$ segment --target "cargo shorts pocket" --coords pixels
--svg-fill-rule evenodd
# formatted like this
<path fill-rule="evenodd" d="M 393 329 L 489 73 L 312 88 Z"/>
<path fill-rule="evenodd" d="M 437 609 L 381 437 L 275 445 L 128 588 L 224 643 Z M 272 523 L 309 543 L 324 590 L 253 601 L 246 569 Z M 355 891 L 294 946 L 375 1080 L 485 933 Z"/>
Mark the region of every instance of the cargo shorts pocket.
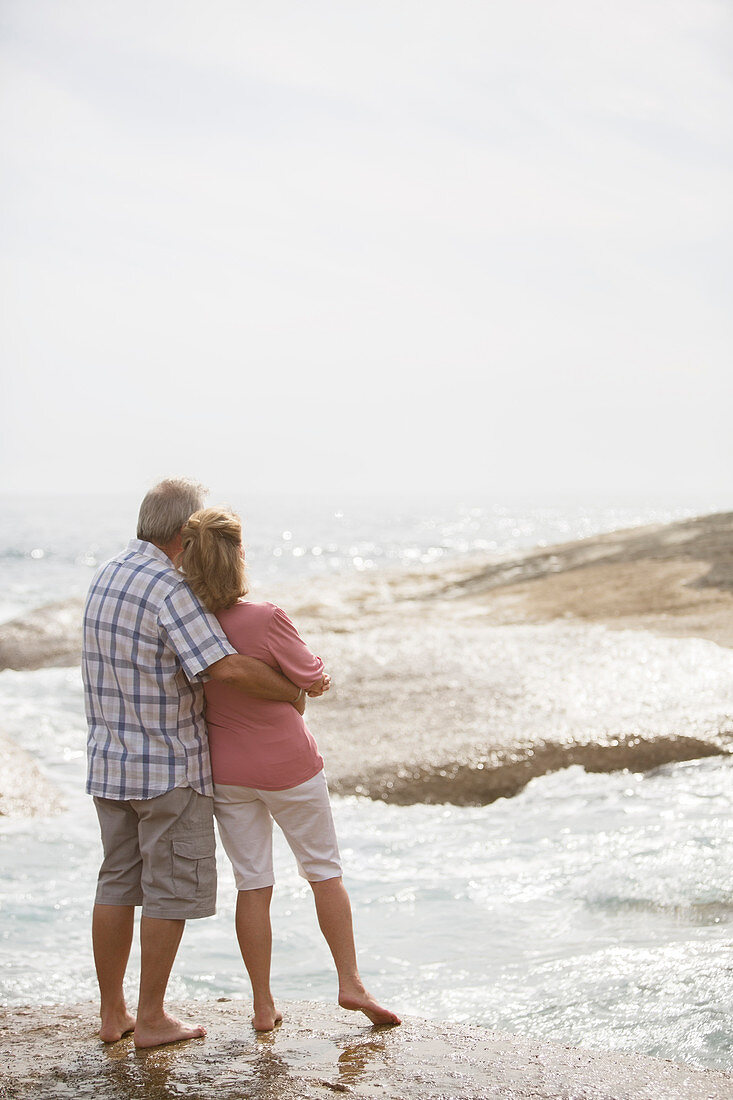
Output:
<path fill-rule="evenodd" d="M 172 839 L 173 863 L 173 880 L 176 897 L 187 898 L 205 894 L 216 890 L 215 837 L 212 830 L 199 834 L 175 836 Z"/>

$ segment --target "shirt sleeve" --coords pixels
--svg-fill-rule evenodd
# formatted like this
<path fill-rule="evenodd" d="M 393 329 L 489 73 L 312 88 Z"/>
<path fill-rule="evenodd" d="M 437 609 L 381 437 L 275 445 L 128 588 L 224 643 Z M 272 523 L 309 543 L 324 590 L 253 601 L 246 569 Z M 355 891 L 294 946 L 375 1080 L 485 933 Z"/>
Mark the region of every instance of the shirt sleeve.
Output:
<path fill-rule="evenodd" d="M 187 678 L 203 680 L 208 679 L 203 674 L 207 668 L 224 657 L 237 652 L 228 640 L 215 616 L 205 610 L 187 584 L 179 584 L 165 599 L 158 617 L 159 627 L 164 640 L 176 655 Z"/>
<path fill-rule="evenodd" d="M 275 659 L 283 672 L 297 687 L 306 689 L 323 675 L 324 664 L 321 658 L 311 653 L 299 635 L 294 625 L 284 611 L 275 606 L 269 628 L 266 642 L 268 650 Z"/>

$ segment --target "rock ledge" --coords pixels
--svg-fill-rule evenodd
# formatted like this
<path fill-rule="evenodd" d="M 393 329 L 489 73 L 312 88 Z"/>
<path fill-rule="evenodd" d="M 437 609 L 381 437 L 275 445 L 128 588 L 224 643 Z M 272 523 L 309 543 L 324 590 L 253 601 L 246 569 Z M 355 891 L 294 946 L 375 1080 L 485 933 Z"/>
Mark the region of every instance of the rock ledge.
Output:
<path fill-rule="evenodd" d="M 399 1028 L 373 1028 L 354 1015 L 321 1003 L 294 1002 L 284 1005 L 285 1021 L 277 1031 L 259 1037 L 251 1030 L 245 1002 L 221 1001 L 178 1005 L 174 1010 L 185 1018 L 206 1023 L 207 1039 L 137 1053 L 129 1037 L 109 1046 L 96 1039 L 97 1020 L 93 1004 L 6 1009 L 0 1012 L 0 1059 L 5 1069 L 0 1094 L 3 1100 L 64 1097 L 99 1100 L 210 1100 L 317 1100 L 337 1094 L 385 1100 L 526 1100 L 530 1098 L 596 1100 L 728 1100 L 733 1093 L 733 1074 L 701 1070 L 635 1054 L 601 1053 L 491 1032 L 477 1027 L 409 1019 Z"/>

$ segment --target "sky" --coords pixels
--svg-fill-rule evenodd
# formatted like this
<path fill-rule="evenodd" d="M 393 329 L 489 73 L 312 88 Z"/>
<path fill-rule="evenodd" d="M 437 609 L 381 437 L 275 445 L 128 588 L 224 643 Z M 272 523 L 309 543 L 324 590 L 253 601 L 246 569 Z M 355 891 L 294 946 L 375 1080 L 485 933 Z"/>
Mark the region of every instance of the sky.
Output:
<path fill-rule="evenodd" d="M 0 13 L 0 297 L 1 320 L 0 487 L 12 493 L 136 491 L 171 473 L 266 493 L 454 493 L 463 497 L 646 496 L 731 500 L 731 260 L 733 173 L 733 7 L 725 0 L 271 0 L 3 0 Z"/>

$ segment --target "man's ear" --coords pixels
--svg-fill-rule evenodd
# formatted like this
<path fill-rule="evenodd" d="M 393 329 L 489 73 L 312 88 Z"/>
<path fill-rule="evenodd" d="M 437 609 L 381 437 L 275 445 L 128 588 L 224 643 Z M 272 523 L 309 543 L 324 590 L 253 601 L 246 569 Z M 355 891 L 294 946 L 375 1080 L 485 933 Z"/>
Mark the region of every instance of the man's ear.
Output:
<path fill-rule="evenodd" d="M 168 556 L 176 563 L 182 552 L 182 527 L 171 541 L 168 547 Z"/>

